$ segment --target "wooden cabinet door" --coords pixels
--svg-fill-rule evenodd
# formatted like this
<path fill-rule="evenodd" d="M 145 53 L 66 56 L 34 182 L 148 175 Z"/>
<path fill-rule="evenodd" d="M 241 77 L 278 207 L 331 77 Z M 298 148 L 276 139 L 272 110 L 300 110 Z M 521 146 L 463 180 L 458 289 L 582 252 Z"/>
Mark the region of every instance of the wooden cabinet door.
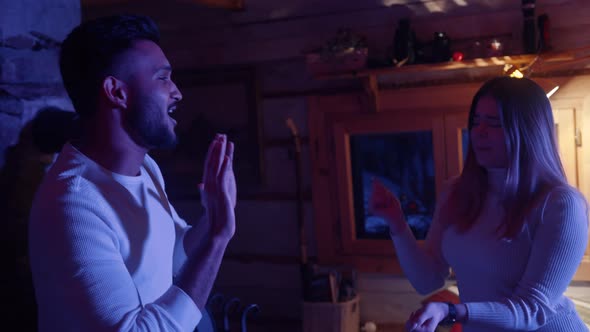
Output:
<path fill-rule="evenodd" d="M 446 114 L 444 119 L 445 127 L 445 146 L 447 158 L 446 178 L 449 179 L 460 175 L 467 152 L 468 134 L 467 125 L 468 113 L 464 112 L 459 113 L 452 113 Z"/>
<path fill-rule="evenodd" d="M 554 121 L 560 156 L 569 184 L 577 188 L 580 188 L 578 178 L 577 145 L 576 139 L 577 135 L 576 119 L 575 118 L 576 113 L 574 108 L 559 108 L 554 110 Z"/>
<path fill-rule="evenodd" d="M 588 199 L 590 193 L 585 185 L 584 178 L 584 157 L 582 148 L 581 125 L 581 114 L 573 107 L 559 107 L 554 109 L 554 119 L 556 134 L 561 161 L 569 184 L 579 189 L 584 195 Z M 587 247 L 586 252 L 575 276 L 573 280 L 590 280 L 590 247 Z"/>

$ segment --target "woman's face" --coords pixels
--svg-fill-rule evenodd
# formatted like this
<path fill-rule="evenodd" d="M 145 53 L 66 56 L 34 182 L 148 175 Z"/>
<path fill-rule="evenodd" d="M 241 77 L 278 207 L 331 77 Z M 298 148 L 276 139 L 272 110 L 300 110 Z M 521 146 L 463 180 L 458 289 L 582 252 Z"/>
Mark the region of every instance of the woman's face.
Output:
<path fill-rule="evenodd" d="M 504 130 L 502 126 L 497 102 L 491 97 L 484 96 L 477 103 L 470 133 L 470 138 L 477 162 L 483 167 L 487 169 L 494 168 L 504 168 L 508 167 L 508 160 Z"/>

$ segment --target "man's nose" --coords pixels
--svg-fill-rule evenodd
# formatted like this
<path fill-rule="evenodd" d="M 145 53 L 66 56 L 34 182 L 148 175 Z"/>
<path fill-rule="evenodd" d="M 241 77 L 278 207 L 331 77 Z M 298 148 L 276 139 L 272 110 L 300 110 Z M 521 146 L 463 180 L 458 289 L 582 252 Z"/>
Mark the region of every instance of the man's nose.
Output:
<path fill-rule="evenodd" d="M 177 102 L 179 102 L 183 98 L 182 94 L 175 83 L 173 81 L 172 83 L 173 87 L 172 88 L 171 97 Z"/>

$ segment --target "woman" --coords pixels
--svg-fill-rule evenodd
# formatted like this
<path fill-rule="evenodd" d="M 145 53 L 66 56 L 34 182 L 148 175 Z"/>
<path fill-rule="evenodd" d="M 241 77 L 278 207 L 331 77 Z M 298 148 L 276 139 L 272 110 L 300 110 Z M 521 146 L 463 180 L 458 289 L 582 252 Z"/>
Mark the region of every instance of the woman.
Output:
<path fill-rule="evenodd" d="M 462 304 L 432 302 L 413 312 L 406 324 L 407 331 L 434 331 L 438 324 L 461 322 L 465 332 L 502 331 L 588 331 L 576 312 L 573 303 L 563 295 L 581 260 L 587 244 L 588 226 L 586 201 L 576 189 L 568 185 L 558 153 L 551 106 L 543 90 L 531 80 L 500 77 L 486 82 L 474 96 L 469 115 L 468 125 L 470 141 L 463 171 L 440 196 L 432 224 L 423 247 L 418 245 L 405 220 L 398 199 L 379 182 L 374 181 L 369 207 L 370 212 L 387 220 L 399 261 L 407 277 L 418 292 L 426 294 L 442 287 L 451 267 L 455 274 Z"/>

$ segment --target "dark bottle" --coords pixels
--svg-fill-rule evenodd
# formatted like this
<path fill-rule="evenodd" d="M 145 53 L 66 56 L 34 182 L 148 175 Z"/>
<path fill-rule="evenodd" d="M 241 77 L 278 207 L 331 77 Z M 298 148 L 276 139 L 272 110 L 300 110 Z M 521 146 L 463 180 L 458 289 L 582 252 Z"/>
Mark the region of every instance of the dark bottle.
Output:
<path fill-rule="evenodd" d="M 525 53 L 535 53 L 537 50 L 536 36 L 535 25 L 535 0 L 522 0 L 522 9 L 524 22 L 523 23 L 523 45 Z"/>
<path fill-rule="evenodd" d="M 410 64 L 415 63 L 416 58 L 415 49 L 416 43 L 416 39 L 414 31 L 410 27 L 410 22 L 408 18 L 404 19 L 401 19 L 395 32 L 393 52 L 395 64 L 407 59 L 405 63 Z"/>
<path fill-rule="evenodd" d="M 451 51 L 451 40 L 445 32 L 435 32 L 433 41 L 432 46 L 432 62 L 443 62 L 450 61 L 452 56 Z"/>
<path fill-rule="evenodd" d="M 538 29 L 539 33 L 538 52 L 541 52 L 551 50 L 550 29 L 550 22 L 549 18 L 547 14 L 543 14 L 538 17 L 537 20 Z"/>

